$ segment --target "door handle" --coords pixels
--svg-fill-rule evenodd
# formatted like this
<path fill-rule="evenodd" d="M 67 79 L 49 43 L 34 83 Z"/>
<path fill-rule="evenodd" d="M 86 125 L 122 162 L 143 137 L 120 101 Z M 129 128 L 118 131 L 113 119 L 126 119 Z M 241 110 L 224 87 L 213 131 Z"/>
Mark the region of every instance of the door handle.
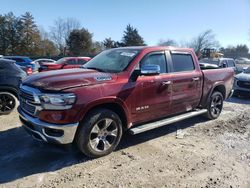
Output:
<path fill-rule="evenodd" d="M 199 77 L 195 77 L 191 79 L 194 81 L 199 81 Z"/>
<path fill-rule="evenodd" d="M 163 81 L 162 84 L 164 86 L 170 85 L 171 83 L 171 81 Z"/>

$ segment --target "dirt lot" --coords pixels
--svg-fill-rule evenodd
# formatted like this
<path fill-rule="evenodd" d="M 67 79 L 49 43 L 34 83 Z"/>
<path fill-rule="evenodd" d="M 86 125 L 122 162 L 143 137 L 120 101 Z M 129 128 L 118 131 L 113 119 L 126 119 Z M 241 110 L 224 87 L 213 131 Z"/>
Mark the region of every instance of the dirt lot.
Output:
<path fill-rule="evenodd" d="M 90 160 L 81 154 L 75 149 L 67 150 L 54 146 L 39 143 L 34 141 L 20 126 L 16 111 L 8 116 L 0 116 L 0 187 L 105 187 L 199 187 L 216 187 L 220 188 L 227 187 L 231 187 L 250 188 L 250 100 L 233 98 L 225 103 L 223 112 L 219 119 L 213 121 L 209 121 L 202 117 L 198 117 L 148 132 L 133 136 L 129 135 L 124 136 L 119 148 L 113 153 L 108 156 L 94 160 Z"/>

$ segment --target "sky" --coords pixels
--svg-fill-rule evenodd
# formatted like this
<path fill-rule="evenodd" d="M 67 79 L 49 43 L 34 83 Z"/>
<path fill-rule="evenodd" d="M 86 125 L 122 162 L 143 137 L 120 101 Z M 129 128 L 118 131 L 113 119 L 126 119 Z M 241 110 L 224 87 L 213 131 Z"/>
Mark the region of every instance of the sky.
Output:
<path fill-rule="evenodd" d="M 202 32 L 211 28 L 222 46 L 241 44 L 247 44 L 250 49 L 250 0 L 39 0 L 0 0 L 0 14 L 5 14 L 11 11 L 17 16 L 19 16 L 27 11 L 31 12 L 35 19 L 37 25 L 48 31 L 56 19 L 61 18 L 74 18 L 80 21 L 81 25 L 92 33 L 94 41 L 102 41 L 106 38 L 110 37 L 114 40 L 121 40 L 126 25 L 129 24 L 138 29 L 139 33 L 148 45 L 157 45 L 160 39 L 173 39 L 180 43 L 190 40 Z"/>

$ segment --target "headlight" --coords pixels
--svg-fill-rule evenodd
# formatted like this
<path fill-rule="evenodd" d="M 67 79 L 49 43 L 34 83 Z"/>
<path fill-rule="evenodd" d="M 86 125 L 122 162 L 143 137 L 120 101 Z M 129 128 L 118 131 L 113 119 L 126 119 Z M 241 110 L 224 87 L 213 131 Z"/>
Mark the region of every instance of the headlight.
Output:
<path fill-rule="evenodd" d="M 76 97 L 75 94 L 71 93 L 69 94 L 41 94 L 39 97 L 41 104 L 44 109 L 53 110 L 61 110 L 70 109 L 75 102 L 76 101 Z"/>

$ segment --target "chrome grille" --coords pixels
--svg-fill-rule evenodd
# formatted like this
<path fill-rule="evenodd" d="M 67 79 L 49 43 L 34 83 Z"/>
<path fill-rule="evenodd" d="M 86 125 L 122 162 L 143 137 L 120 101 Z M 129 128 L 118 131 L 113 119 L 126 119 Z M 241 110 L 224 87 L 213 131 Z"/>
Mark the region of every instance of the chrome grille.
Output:
<path fill-rule="evenodd" d="M 20 106 L 25 112 L 33 116 L 35 116 L 37 115 L 37 111 L 40 107 L 39 101 L 37 101 L 37 97 L 35 89 L 30 87 L 25 86 L 21 86 L 20 91 L 19 89 L 19 94 Z"/>
<path fill-rule="evenodd" d="M 24 99 L 28 100 L 32 102 L 36 102 L 35 101 L 34 97 L 32 93 L 29 93 L 25 91 L 22 89 L 20 89 L 20 91 L 19 96 L 23 98 Z"/>
<path fill-rule="evenodd" d="M 36 107 L 27 103 L 26 101 L 24 102 L 22 98 L 20 101 L 20 105 L 22 109 L 32 115 L 36 114 L 35 113 Z"/>

